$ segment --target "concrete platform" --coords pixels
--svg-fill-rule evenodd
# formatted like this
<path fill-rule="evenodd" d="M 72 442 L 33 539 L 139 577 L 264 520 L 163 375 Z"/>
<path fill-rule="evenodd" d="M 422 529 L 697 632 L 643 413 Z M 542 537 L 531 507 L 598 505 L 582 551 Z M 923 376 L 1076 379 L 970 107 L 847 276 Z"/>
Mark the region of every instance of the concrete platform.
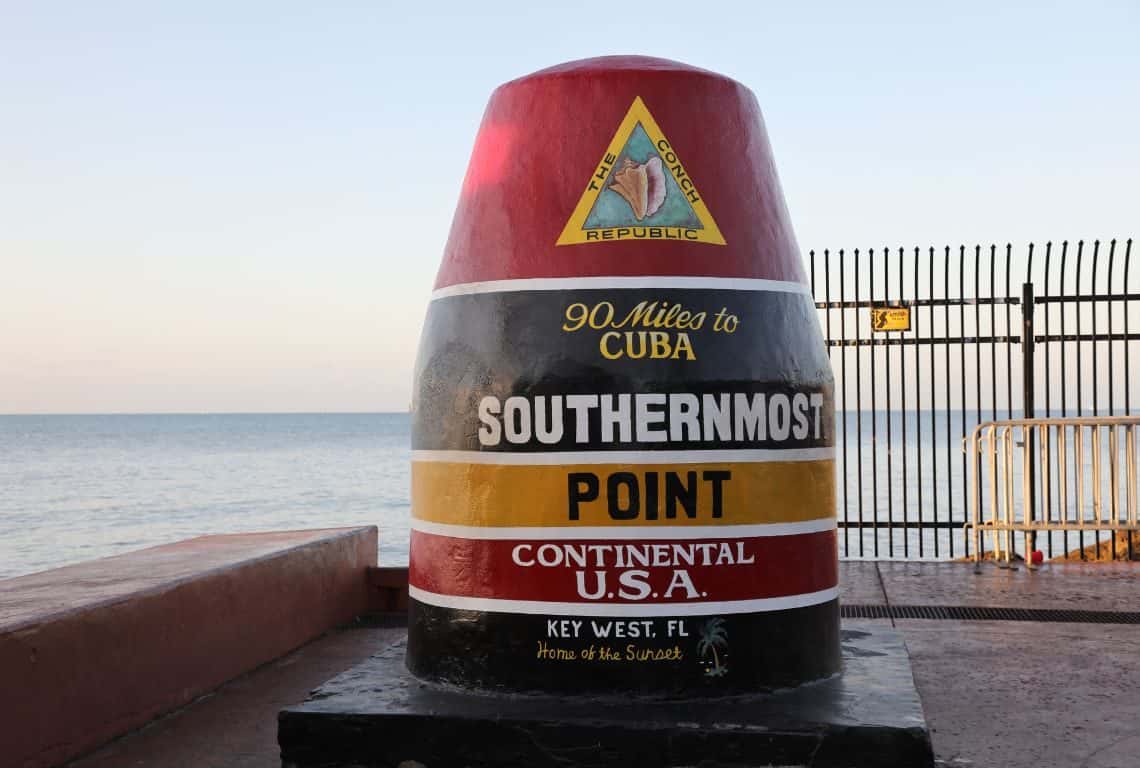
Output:
<path fill-rule="evenodd" d="M 236 679 L 183 708 L 68 764 L 72 768 L 281 768 L 277 740 L 277 714 L 280 709 L 300 701 L 323 682 L 405 637 L 405 628 L 363 625 L 332 630 L 296 651 Z"/>
<path fill-rule="evenodd" d="M 945 605 L 1023 608 L 1140 611 L 1140 564 L 1119 561 L 1098 563 L 1050 563 L 1032 572 L 1022 565 L 1016 570 L 1000 568 L 991 563 L 985 564 L 980 574 L 973 574 L 971 565 L 953 562 L 937 563 L 906 562 L 846 563 L 848 574 L 865 572 L 865 579 L 876 573 L 882 584 L 882 601 L 897 605 Z M 863 601 L 851 599 L 851 603 Z"/>
<path fill-rule="evenodd" d="M 1140 626 L 1126 625 L 906 620 L 896 623 L 911 653 L 914 676 L 932 736 L 936 765 L 949 768 L 1135 768 L 1140 750 L 1140 687 L 1135 684 L 1140 648 Z M 281 768 L 276 736 L 277 714 L 282 707 L 302 701 L 312 688 L 402 639 L 401 630 L 366 627 L 335 631 L 282 658 L 233 681 L 175 713 L 108 744 L 74 764 L 75 768 L 120 768 L 186 766 L 210 768 Z M 1039 572 L 1003 571 L 989 565 L 977 576 L 968 563 L 883 563 L 841 562 L 841 599 L 846 604 L 993 605 L 996 601 L 1027 608 L 1085 607 L 1122 611 L 1137 611 L 1140 588 L 1140 566 L 1118 563 L 1048 565 Z M 891 627 L 890 619 L 844 621 L 844 628 Z"/>
<path fill-rule="evenodd" d="M 282 763 L 290 768 L 393 768 L 408 760 L 434 768 L 555 768 L 654 768 L 679 765 L 728 766 L 794 765 L 809 768 L 916 768 L 933 765 L 929 736 L 901 637 L 893 630 L 877 626 L 869 631 L 843 631 L 843 676 L 770 694 L 698 700 L 587 696 L 563 697 L 476 694 L 422 683 L 405 671 L 403 643 L 392 647 L 320 686 L 305 703 L 285 709 L 279 717 Z"/>

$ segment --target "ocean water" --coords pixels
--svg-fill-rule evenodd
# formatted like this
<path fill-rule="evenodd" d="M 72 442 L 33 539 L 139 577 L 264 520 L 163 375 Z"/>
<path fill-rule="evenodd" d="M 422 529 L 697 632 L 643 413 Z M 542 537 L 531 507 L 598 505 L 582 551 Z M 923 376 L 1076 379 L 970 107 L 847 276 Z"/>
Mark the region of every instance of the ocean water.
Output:
<path fill-rule="evenodd" d="M 0 416 L 0 579 L 204 534 L 374 524 L 380 528 L 379 562 L 388 565 L 406 564 L 410 502 L 410 415 L 388 414 Z M 836 424 L 839 519 L 886 524 L 878 529 L 839 529 L 841 557 L 942 559 L 964 556 L 966 544 L 961 525 L 968 515 L 961 433 L 971 430 L 977 414 L 927 410 L 920 415 L 849 413 Z M 1056 535 L 1047 552 L 1050 557 L 1092 542 L 1092 533 L 1081 538 Z M 934 520 L 944 523 L 939 529 L 899 526 Z"/>
<path fill-rule="evenodd" d="M 375 524 L 380 527 L 380 560 L 384 565 L 407 562 L 409 500 L 410 420 L 407 414 L 0 416 L 0 579 L 203 534 Z"/>

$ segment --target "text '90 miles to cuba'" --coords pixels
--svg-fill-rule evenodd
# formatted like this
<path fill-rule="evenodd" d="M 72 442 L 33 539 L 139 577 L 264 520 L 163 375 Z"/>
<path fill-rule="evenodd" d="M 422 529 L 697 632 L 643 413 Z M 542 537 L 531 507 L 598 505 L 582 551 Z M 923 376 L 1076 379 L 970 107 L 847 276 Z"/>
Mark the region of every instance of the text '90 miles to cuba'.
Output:
<path fill-rule="evenodd" d="M 690 334 L 707 329 L 710 333 L 733 334 L 740 326 L 740 320 L 725 307 L 711 313 L 712 321 L 708 323 L 710 311 L 691 309 L 678 302 L 642 300 L 621 315 L 612 302 L 605 300 L 589 305 L 577 301 L 566 306 L 561 330 L 566 333 L 575 333 L 584 330 L 602 331 L 598 341 L 599 354 L 606 359 L 653 359 L 696 360 L 697 356 Z"/>

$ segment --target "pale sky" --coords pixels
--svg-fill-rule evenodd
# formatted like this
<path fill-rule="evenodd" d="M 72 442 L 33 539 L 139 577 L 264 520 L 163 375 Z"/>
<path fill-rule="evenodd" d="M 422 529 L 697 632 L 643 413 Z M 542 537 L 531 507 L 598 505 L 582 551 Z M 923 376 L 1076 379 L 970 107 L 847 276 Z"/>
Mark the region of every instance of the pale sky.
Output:
<path fill-rule="evenodd" d="M 405 410 L 410 399 L 412 362 L 428 297 L 483 108 L 497 84 L 564 60 L 631 52 L 675 59 L 732 76 L 754 90 L 762 107 L 801 249 L 1125 237 L 1137 235 L 1140 168 L 1140 3 L 830 3 L 549 3 L 19 2 L 0 0 L 0 413 Z"/>

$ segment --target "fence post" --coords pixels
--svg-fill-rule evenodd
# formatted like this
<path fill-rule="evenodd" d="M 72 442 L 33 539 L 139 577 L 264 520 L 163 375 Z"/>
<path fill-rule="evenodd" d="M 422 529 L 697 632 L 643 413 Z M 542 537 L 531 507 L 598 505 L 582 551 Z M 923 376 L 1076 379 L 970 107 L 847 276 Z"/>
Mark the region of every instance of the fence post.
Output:
<path fill-rule="evenodd" d="M 1024 282 L 1022 288 L 1021 306 L 1022 314 L 1022 334 L 1021 338 L 1023 374 L 1023 417 L 1029 419 L 1034 418 L 1035 414 L 1034 392 L 1035 382 L 1034 347 L 1034 291 L 1032 282 Z M 1036 430 L 1029 426 L 1024 436 L 1025 448 L 1029 456 L 1029 480 L 1025 503 L 1024 518 L 1027 523 L 1036 519 L 1036 471 L 1037 467 Z M 1031 531 L 1027 531 L 1025 559 L 1026 563 L 1031 563 L 1031 554 L 1036 548 L 1036 535 Z"/>

